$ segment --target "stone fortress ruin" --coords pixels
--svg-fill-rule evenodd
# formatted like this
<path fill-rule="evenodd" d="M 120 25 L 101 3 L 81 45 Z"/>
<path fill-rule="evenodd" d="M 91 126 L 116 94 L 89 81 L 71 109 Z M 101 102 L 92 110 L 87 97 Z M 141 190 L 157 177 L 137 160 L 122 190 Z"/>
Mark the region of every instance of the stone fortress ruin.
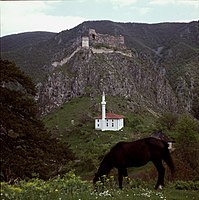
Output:
<path fill-rule="evenodd" d="M 124 36 L 121 35 L 117 36 L 113 36 L 106 34 L 102 34 L 96 33 L 95 29 L 89 29 L 88 36 L 83 36 L 82 39 L 82 47 L 85 48 L 89 48 L 91 46 L 96 47 L 100 47 L 102 46 L 108 48 L 121 48 L 119 49 L 125 48 L 124 41 Z"/>
<path fill-rule="evenodd" d="M 99 53 L 97 54 L 104 53 L 117 53 L 121 54 L 125 56 L 132 57 L 134 53 L 129 49 L 125 46 L 124 41 L 124 36 L 120 35 L 118 36 L 114 36 L 106 34 L 102 34 L 96 33 L 95 29 L 89 29 L 87 33 L 83 33 L 85 34 L 80 38 L 78 38 L 78 44 L 79 46 L 71 54 L 66 57 L 65 57 L 60 61 L 56 61 L 52 63 L 53 68 L 54 67 L 61 66 L 69 61 L 77 52 L 81 50 L 81 48 L 86 49 L 88 49 L 92 51 L 92 53 Z"/>

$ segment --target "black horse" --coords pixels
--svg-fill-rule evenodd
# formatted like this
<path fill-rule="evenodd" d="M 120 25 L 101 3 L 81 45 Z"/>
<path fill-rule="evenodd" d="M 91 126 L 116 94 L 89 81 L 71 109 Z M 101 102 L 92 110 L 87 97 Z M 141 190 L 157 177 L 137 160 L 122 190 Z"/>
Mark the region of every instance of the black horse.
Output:
<path fill-rule="evenodd" d="M 164 185 L 164 181 L 165 169 L 162 163 L 163 159 L 169 167 L 172 174 L 174 171 L 174 165 L 170 153 L 168 149 L 168 143 L 162 140 L 151 137 L 146 138 L 131 142 L 120 142 L 115 145 L 105 156 L 101 163 L 99 168 L 93 180 L 94 184 L 101 179 L 103 175 L 108 175 L 112 168 L 118 168 L 118 174 L 119 188 L 123 189 L 122 188 L 122 184 L 123 178 L 128 176 L 127 169 L 129 167 L 138 167 L 142 166 L 146 164 L 150 161 L 152 161 L 156 168 L 158 172 L 158 179 L 156 184 L 155 189 L 162 188 Z"/>

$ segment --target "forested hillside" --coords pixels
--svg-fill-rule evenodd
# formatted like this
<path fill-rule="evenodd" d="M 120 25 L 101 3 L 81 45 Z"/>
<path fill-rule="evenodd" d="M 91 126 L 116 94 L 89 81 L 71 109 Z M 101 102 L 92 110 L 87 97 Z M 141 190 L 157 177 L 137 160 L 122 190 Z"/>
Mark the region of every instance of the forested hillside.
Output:
<path fill-rule="evenodd" d="M 24 71 L 30 75 L 38 86 L 40 92 L 38 98 L 41 109 L 41 114 L 45 114 L 56 108 L 72 98 L 85 95 L 89 91 L 95 95 L 99 95 L 104 87 L 107 93 L 114 95 L 127 96 L 133 101 L 138 102 L 145 102 L 143 106 L 156 111 L 155 107 L 162 107 L 165 112 L 169 106 L 171 111 L 187 111 L 198 118 L 199 85 L 198 71 L 199 53 L 199 35 L 198 22 L 182 23 L 139 24 L 137 23 L 117 23 L 109 21 L 89 21 L 83 23 L 72 29 L 56 33 L 45 33 L 40 32 L 26 33 L 2 37 L 1 39 L 2 49 L 2 57 L 14 61 Z M 89 29 L 95 29 L 96 33 L 112 36 L 124 36 L 124 46 L 133 53 L 131 57 L 119 54 L 115 52 L 111 54 L 93 54 L 88 51 L 82 50 L 76 53 L 77 48 L 81 46 L 81 37 L 88 35 Z M 64 66 L 56 67 L 52 64 L 61 61 L 64 59 L 68 59 Z M 105 81 L 99 88 L 95 88 L 101 79 Z M 63 82 L 64 86 L 59 90 L 55 89 Z M 162 81 L 160 88 L 154 87 L 159 85 L 160 80 Z M 103 70 L 98 70 L 101 64 Z M 144 79 L 151 76 L 151 80 Z M 87 65 L 89 69 L 84 69 Z M 124 74 L 128 72 L 128 77 Z M 150 91 L 146 86 L 149 85 Z M 48 90 L 55 91 L 52 93 Z M 99 77 L 99 73 L 95 73 L 101 71 Z M 92 81 L 96 80 L 96 84 Z M 172 102 L 171 107 L 169 102 Z M 105 86 L 107 83 L 109 87 Z"/>

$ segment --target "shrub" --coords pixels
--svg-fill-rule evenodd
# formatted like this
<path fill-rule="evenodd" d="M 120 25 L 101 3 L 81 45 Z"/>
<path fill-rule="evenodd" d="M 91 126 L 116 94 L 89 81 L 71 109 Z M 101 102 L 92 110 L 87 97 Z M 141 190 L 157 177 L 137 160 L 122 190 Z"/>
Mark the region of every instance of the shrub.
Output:
<path fill-rule="evenodd" d="M 176 125 L 176 129 L 179 134 L 179 141 L 185 142 L 186 141 L 191 142 L 195 142 L 196 140 L 197 134 L 198 136 L 199 126 L 198 121 L 197 121 L 190 116 L 186 115 L 182 115 L 179 119 Z"/>
<path fill-rule="evenodd" d="M 194 181 L 196 182 L 192 181 L 176 181 L 174 184 L 175 189 L 182 190 L 199 190 L 199 181 Z"/>
<path fill-rule="evenodd" d="M 164 113 L 163 115 L 159 117 L 156 123 L 158 128 L 158 129 L 167 130 L 171 130 L 175 128 L 177 121 L 178 117 L 177 114 L 173 113 Z"/>
<path fill-rule="evenodd" d="M 58 177 L 47 181 L 44 181 L 40 179 L 32 179 L 28 181 L 21 181 L 13 185 L 10 185 L 6 183 L 1 183 L 1 199 L 17 200 L 18 199 L 27 199 L 31 200 L 40 199 L 47 199 L 45 200 L 53 199 L 65 199 L 67 196 L 67 199 L 80 199 L 77 197 L 80 197 L 84 195 L 89 195 L 87 194 L 91 191 L 90 186 L 87 182 L 82 180 L 72 172 L 68 172 L 63 178 Z"/>
<path fill-rule="evenodd" d="M 185 115 L 182 115 L 179 119 L 176 126 L 176 131 L 178 135 L 176 139 L 177 144 L 176 145 L 175 158 L 176 162 L 176 172 L 177 178 L 179 178 L 183 180 L 191 180 L 198 177 L 199 171 L 199 151 L 198 130 L 198 122 L 189 116 Z"/>

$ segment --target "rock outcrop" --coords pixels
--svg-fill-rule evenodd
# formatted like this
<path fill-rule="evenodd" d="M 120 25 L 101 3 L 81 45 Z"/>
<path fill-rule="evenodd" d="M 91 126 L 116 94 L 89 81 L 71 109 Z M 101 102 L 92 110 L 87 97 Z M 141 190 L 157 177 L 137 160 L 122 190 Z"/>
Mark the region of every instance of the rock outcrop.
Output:
<path fill-rule="evenodd" d="M 132 105 L 137 105 L 153 113 L 164 111 L 169 111 L 176 112 L 182 109 L 182 111 L 189 112 L 199 119 L 199 76 L 197 72 L 199 71 L 199 22 L 195 21 L 188 23 L 169 23 L 151 24 L 129 23 L 117 23 L 109 21 L 89 21 L 83 23 L 72 29 L 63 31 L 59 33 L 48 33 L 40 32 L 26 33 L 2 37 L 1 42 L 3 48 L 1 54 L 3 59 L 7 59 L 13 61 L 25 72 L 30 75 L 33 80 L 38 86 L 39 93 L 37 97 L 40 107 L 40 113 L 43 115 L 55 109 L 72 98 L 84 95 L 101 95 L 102 90 L 111 95 L 119 95 L 123 97 L 128 98 Z"/>
<path fill-rule="evenodd" d="M 107 94 L 115 96 L 117 95 L 130 99 L 146 109 L 151 109 L 156 112 L 160 112 L 165 110 L 175 112 L 179 111 L 177 99 L 165 76 L 164 69 L 157 68 L 154 63 L 139 57 L 135 54 L 130 56 L 123 54 L 120 52 L 113 52 L 93 53 L 91 49 L 82 48 L 64 64 L 57 67 L 55 71 L 49 76 L 47 80 L 38 87 L 39 91 L 39 96 L 38 100 L 41 114 L 43 115 L 55 109 L 72 98 L 85 95 L 93 96 L 100 95 L 104 90 Z"/>

